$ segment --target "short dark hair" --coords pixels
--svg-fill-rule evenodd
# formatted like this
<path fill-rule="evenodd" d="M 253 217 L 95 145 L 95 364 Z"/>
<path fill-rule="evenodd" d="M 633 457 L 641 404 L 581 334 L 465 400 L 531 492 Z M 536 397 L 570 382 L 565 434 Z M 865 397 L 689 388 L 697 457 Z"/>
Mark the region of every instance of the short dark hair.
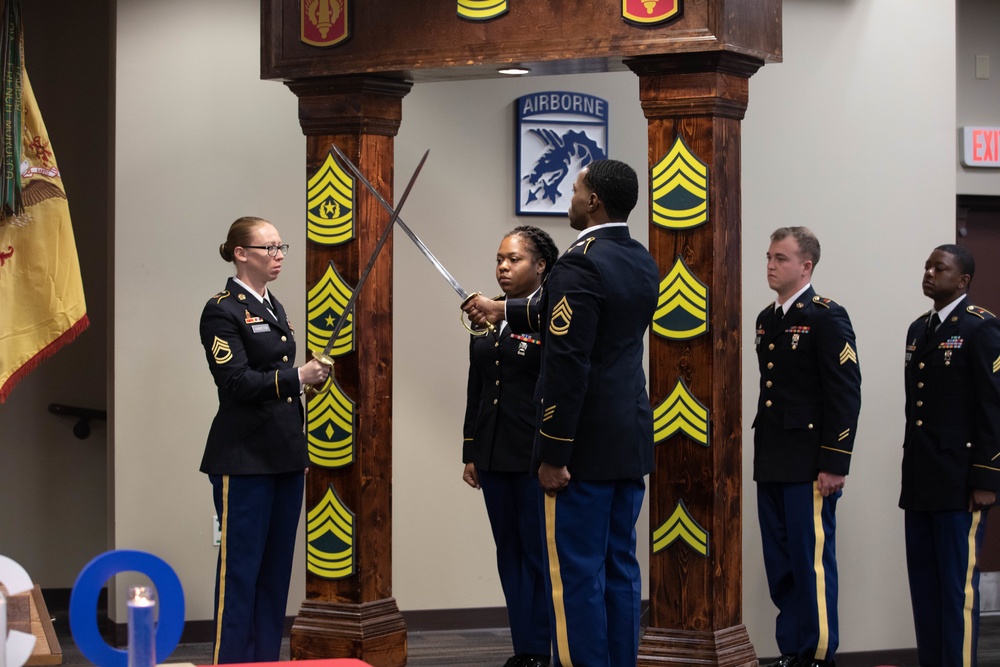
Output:
<path fill-rule="evenodd" d="M 582 182 L 602 201 L 611 221 L 626 221 L 630 213 L 638 201 L 638 179 L 635 170 L 627 164 L 617 160 L 603 159 L 593 161 L 585 167 L 586 171 Z"/>
<path fill-rule="evenodd" d="M 965 247 L 954 244 L 944 244 L 937 247 L 936 249 L 947 253 L 953 256 L 956 260 L 962 272 L 969 275 L 970 279 L 970 285 L 975 272 L 975 261 L 971 252 Z"/>
<path fill-rule="evenodd" d="M 517 235 L 525 239 L 531 247 L 535 260 L 545 259 L 545 266 L 542 276 L 546 276 L 554 265 L 558 257 L 559 250 L 549 234 L 540 228 L 528 225 L 523 225 L 515 228 L 503 238 Z"/>
<path fill-rule="evenodd" d="M 821 248 L 817 237 L 809 228 L 802 226 L 780 227 L 772 233 L 770 237 L 771 241 L 780 241 L 788 237 L 794 238 L 799 246 L 799 253 L 801 258 L 812 262 L 814 269 L 820 260 Z"/>

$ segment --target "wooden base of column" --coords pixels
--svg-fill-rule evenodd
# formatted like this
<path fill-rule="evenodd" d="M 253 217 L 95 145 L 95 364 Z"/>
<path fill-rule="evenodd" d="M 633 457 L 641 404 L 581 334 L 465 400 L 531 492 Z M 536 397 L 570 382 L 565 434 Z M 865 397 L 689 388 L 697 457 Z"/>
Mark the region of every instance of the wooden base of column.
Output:
<path fill-rule="evenodd" d="M 640 641 L 637 667 L 661 667 L 665 665 L 678 665 L 728 667 L 758 667 L 758 660 L 744 624 L 716 631 L 695 631 L 675 629 L 647 628 Z"/>
<path fill-rule="evenodd" d="M 376 667 L 404 667 L 407 660 L 407 633 L 405 623 L 394 598 L 387 598 L 373 602 L 357 604 L 312 600 L 305 600 L 291 629 L 290 650 L 292 660 L 352 657 L 362 660 Z"/>

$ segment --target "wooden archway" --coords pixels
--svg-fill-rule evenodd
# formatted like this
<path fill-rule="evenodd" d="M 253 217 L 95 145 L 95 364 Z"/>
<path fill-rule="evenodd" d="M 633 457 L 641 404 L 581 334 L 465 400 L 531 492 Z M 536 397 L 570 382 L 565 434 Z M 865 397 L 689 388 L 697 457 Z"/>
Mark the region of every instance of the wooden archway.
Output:
<path fill-rule="evenodd" d="M 746 110 L 750 77 L 764 64 L 781 58 L 781 0 L 648 0 L 656 13 L 675 6 L 677 13 L 662 24 L 625 20 L 623 14 L 635 0 L 526 0 L 406 2 L 387 0 L 262 0 L 262 78 L 284 80 L 298 98 L 300 123 L 307 138 L 309 232 L 307 236 L 307 319 L 318 340 L 307 341 L 310 348 L 323 345 L 321 315 L 336 309 L 337 295 L 354 284 L 388 217 L 378 203 L 359 186 L 351 197 L 328 159 L 330 144 L 337 144 L 382 192 L 392 192 L 394 139 L 401 121 L 403 97 L 419 82 L 495 78 L 499 66 L 521 65 L 536 75 L 632 69 L 639 77 L 641 106 L 648 121 L 650 173 L 679 155 L 703 173 L 704 216 L 657 214 L 670 202 L 651 187 L 649 246 L 665 280 L 681 275 L 704 306 L 703 326 L 678 335 L 663 321 L 650 337 L 650 399 L 664 418 L 658 425 L 656 471 L 650 479 L 650 616 L 640 647 L 639 664 L 756 666 L 756 656 L 742 621 L 741 242 L 740 124 Z M 367 280 L 372 284 L 356 304 L 350 334 L 337 361 L 337 389 L 323 405 L 309 401 L 314 466 L 307 483 L 307 595 L 292 631 L 292 658 L 355 656 L 380 667 L 406 665 L 406 628 L 392 593 L 391 505 L 392 253 L 387 247 Z M 500 13 L 494 18 L 471 15 L 491 8 Z M 317 33 L 317 14 L 326 27 Z M 670 417 L 685 412 L 696 418 Z"/>

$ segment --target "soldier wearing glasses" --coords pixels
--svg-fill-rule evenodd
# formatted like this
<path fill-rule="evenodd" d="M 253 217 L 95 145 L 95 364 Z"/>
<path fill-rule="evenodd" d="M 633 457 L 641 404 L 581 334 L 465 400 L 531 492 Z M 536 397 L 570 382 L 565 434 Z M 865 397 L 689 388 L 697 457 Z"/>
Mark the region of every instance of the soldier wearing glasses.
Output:
<path fill-rule="evenodd" d="M 205 305 L 200 322 L 200 336 L 218 392 L 219 408 L 211 426 L 200 470 L 209 475 L 223 536 L 217 568 L 214 663 L 270 662 L 279 659 L 296 532 L 302 502 L 305 470 L 308 464 L 300 394 L 304 384 L 322 384 L 330 369 L 314 360 L 298 368 L 293 366 L 296 350 L 293 330 L 280 303 L 266 288 L 279 275 L 287 249 L 274 225 L 260 218 L 242 217 L 231 225 L 226 242 L 219 249 L 223 260 L 234 263 L 237 275 Z"/>

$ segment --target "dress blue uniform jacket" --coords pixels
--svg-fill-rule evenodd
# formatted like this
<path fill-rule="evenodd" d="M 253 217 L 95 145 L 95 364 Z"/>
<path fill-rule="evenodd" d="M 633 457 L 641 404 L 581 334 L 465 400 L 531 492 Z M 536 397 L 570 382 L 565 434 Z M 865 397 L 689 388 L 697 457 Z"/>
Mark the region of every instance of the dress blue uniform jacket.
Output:
<path fill-rule="evenodd" d="M 469 352 L 470 362 L 464 428 L 463 463 L 473 462 L 478 470 L 527 473 L 531 458 L 531 451 L 536 421 L 536 407 L 533 399 L 540 366 L 541 346 L 537 335 L 512 333 L 508 325 L 499 333 L 471 337 Z"/>
<path fill-rule="evenodd" d="M 293 330 L 280 303 L 270 294 L 276 318 L 272 317 L 264 304 L 231 278 L 225 290 L 212 297 L 203 309 L 200 326 L 200 335 L 208 363 L 218 390 L 219 408 L 211 427 L 200 469 L 203 473 L 225 475 L 270 474 L 304 470 L 308 465 L 298 373 L 294 366 L 296 349 Z"/>
<path fill-rule="evenodd" d="M 849 473 L 861 402 L 860 388 L 861 380 L 854 332 L 846 310 L 832 300 L 817 296 L 811 286 L 793 303 L 785 303 L 786 312 L 780 322 L 773 323 L 774 304 L 768 306 L 757 316 L 755 342 L 760 372 L 760 390 L 754 427 L 754 479 L 758 482 L 801 483 L 815 481 L 819 471 L 842 475 Z"/>
<path fill-rule="evenodd" d="M 528 300 L 511 300 L 506 315 L 514 330 L 541 330 L 544 357 L 536 394 L 541 412 L 535 439 L 533 471 L 541 461 L 557 467 L 566 465 L 575 481 L 639 479 L 653 470 L 653 440 L 652 417 L 643 365 L 643 334 L 651 322 L 659 292 L 659 272 L 654 259 L 640 243 L 632 239 L 626 226 L 611 226 L 591 232 L 572 245 L 557 261 L 543 288 L 538 306 L 544 317 L 540 320 Z"/>
<path fill-rule="evenodd" d="M 1000 491 L 1000 319 L 963 299 L 934 333 L 927 335 L 928 314 L 924 314 L 910 325 L 906 338 L 905 391 L 906 418 L 900 508 L 922 512 L 967 509 L 971 489 Z"/>

